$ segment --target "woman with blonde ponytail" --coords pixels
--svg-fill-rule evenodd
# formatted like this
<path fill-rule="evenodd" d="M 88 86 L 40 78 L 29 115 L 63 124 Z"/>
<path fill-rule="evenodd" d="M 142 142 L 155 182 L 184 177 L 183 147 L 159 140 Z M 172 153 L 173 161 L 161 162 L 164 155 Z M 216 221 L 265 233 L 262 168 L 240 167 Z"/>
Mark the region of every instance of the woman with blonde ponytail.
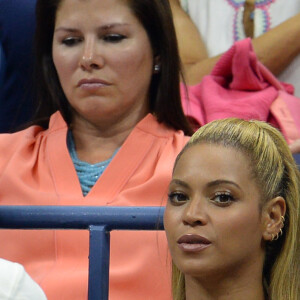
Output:
<path fill-rule="evenodd" d="M 164 218 L 165 227 L 173 263 L 173 300 L 206 300 L 210 299 L 235 300 L 300 300 L 300 217 L 300 175 L 289 148 L 281 134 L 271 126 L 261 121 L 248 121 L 237 119 L 216 120 L 204 126 L 195 133 L 177 158 L 173 172 L 173 177 L 169 187 L 169 197 Z"/>

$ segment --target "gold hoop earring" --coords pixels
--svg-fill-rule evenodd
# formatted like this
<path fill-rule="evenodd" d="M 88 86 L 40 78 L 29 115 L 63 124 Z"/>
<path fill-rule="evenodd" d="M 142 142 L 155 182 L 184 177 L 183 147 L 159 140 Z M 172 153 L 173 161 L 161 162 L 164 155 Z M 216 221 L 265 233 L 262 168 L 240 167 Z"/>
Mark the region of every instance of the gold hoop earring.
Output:
<path fill-rule="evenodd" d="M 279 237 L 283 235 L 283 232 L 281 228 L 280 228 L 279 232 L 276 234 L 273 240 L 275 240 L 275 241 L 279 239 Z"/>
<path fill-rule="evenodd" d="M 278 240 L 280 236 L 281 237 L 283 235 L 283 231 L 282 228 L 284 228 L 285 217 L 283 216 L 281 216 L 281 223 L 282 225 L 278 233 L 276 234 L 271 234 L 271 240 L 272 242 Z"/>

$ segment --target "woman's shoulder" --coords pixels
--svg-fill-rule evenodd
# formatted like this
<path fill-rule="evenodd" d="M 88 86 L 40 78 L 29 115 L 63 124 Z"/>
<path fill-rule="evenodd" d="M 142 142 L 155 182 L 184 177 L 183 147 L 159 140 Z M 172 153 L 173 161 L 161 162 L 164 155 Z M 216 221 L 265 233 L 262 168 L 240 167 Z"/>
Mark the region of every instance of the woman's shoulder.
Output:
<path fill-rule="evenodd" d="M 50 118 L 49 123 L 49 127 L 45 129 L 41 126 L 37 125 L 33 125 L 28 127 L 25 129 L 12 133 L 4 133 L 0 134 L 0 147 L 3 146 L 6 148 L 8 144 L 4 144 L 7 143 L 13 144 L 15 143 L 19 143 L 24 140 L 25 141 L 30 141 L 38 139 L 41 136 L 46 135 L 58 130 L 66 128 L 67 126 L 59 112 L 55 112 Z"/>
<path fill-rule="evenodd" d="M 145 118 L 138 123 L 136 127 L 136 130 L 141 131 L 148 135 L 154 136 L 159 139 L 164 140 L 175 140 L 179 142 L 181 141 L 184 145 L 187 142 L 190 137 L 184 135 L 184 132 L 181 130 L 176 130 L 166 125 L 162 122 L 158 122 L 158 121 L 154 115 L 150 114 L 148 114 Z"/>
<path fill-rule="evenodd" d="M 38 150 L 43 141 L 46 138 L 54 132 L 58 130 L 66 128 L 66 125 L 63 120 L 60 114 L 56 113 L 51 116 L 49 124 L 49 128 L 46 129 L 40 126 L 36 125 L 31 126 L 23 130 L 13 133 L 8 133 L 0 134 L 0 168 L 2 165 L 2 163 L 10 159 L 14 155 L 19 155 L 33 153 L 37 153 Z"/>
<path fill-rule="evenodd" d="M 0 151 L 4 150 L 8 152 L 13 151 L 15 150 L 13 149 L 19 145 L 30 144 L 31 144 L 46 130 L 41 127 L 36 125 L 33 125 L 23 130 L 13 133 L 8 133 L 0 134 Z"/>
<path fill-rule="evenodd" d="M 148 156 L 153 158 L 153 162 L 157 162 L 157 157 L 167 157 L 166 159 L 171 161 L 173 165 L 174 160 L 178 154 L 182 149 L 188 141 L 190 137 L 184 135 L 184 132 L 181 130 L 176 130 L 168 126 L 161 122 L 157 121 L 156 117 L 149 113 L 143 120 L 139 122 L 135 128 L 126 142 L 126 145 L 133 151 L 137 151 L 138 147 L 136 142 L 139 141 L 139 145 L 144 145 L 143 148 L 149 149 Z M 166 164 L 166 160 L 164 163 Z"/>

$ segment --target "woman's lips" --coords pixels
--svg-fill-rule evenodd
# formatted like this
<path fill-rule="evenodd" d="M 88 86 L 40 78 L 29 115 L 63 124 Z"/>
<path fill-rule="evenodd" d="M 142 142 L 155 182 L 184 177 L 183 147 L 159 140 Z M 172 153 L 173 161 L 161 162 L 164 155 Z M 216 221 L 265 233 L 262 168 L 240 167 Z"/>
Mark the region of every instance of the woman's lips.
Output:
<path fill-rule="evenodd" d="M 78 82 L 77 87 L 81 88 L 81 89 L 90 91 L 97 90 L 100 88 L 106 87 L 110 85 L 109 83 L 103 80 L 99 79 L 83 79 Z"/>
<path fill-rule="evenodd" d="M 205 249 L 211 245 L 211 242 L 207 239 L 199 235 L 189 234 L 188 234 L 179 238 L 177 242 L 179 248 L 186 252 L 197 252 L 201 251 Z"/>

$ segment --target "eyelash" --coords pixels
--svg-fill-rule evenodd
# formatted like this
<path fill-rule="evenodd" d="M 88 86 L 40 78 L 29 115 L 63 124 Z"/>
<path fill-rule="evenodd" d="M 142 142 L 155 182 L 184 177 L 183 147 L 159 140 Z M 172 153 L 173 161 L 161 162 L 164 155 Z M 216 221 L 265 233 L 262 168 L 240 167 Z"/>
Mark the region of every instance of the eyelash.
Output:
<path fill-rule="evenodd" d="M 168 200 L 174 205 L 180 205 L 184 203 L 188 200 L 188 198 L 184 193 L 180 192 L 172 192 L 168 194 Z M 184 199 L 179 200 L 178 201 L 178 197 L 182 197 Z"/>
<path fill-rule="evenodd" d="M 231 194 L 230 192 L 216 192 L 210 200 L 217 204 L 219 206 L 229 206 L 233 201 L 234 203 L 235 199 Z M 168 194 L 168 200 L 174 205 L 180 205 L 185 203 L 189 200 L 188 197 L 188 196 L 181 192 L 172 192 Z M 224 200 L 226 201 L 221 201 Z"/>
<path fill-rule="evenodd" d="M 126 38 L 126 36 L 119 34 L 108 34 L 101 37 L 102 40 L 109 43 L 118 43 L 122 41 L 122 40 Z M 62 40 L 62 44 L 67 45 L 65 46 L 71 47 L 81 42 L 84 39 L 77 37 L 69 37 Z"/>
<path fill-rule="evenodd" d="M 231 204 L 231 203 L 235 201 L 235 199 L 231 194 L 230 192 L 216 192 L 210 200 L 218 204 L 217 205 L 223 206 L 227 206 Z M 221 201 L 224 200 L 226 201 Z"/>
<path fill-rule="evenodd" d="M 124 35 L 118 34 L 109 34 L 105 35 L 102 39 L 105 41 L 113 43 L 117 43 L 121 41 L 126 38 Z"/>

